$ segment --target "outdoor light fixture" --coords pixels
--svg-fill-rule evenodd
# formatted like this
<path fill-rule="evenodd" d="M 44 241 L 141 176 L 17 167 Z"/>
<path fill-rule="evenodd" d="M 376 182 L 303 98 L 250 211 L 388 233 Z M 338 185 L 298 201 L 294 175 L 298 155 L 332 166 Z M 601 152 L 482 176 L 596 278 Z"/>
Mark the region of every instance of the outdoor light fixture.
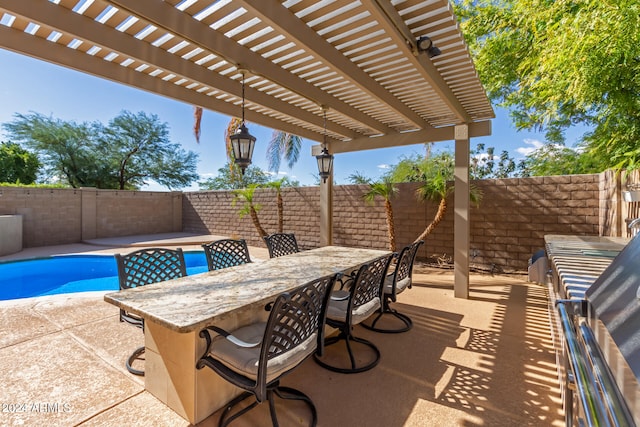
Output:
<path fill-rule="evenodd" d="M 323 144 L 321 154 L 317 155 L 316 157 L 318 165 L 318 169 L 320 178 L 321 178 L 325 184 L 327 179 L 330 175 L 332 170 L 333 157 L 328 151 L 326 147 L 327 138 L 326 121 L 326 108 L 323 107 L 324 127 Z"/>
<path fill-rule="evenodd" d="M 245 106 L 245 72 L 241 70 L 242 76 L 242 119 L 241 124 L 236 133 L 229 137 L 232 146 L 235 162 L 241 169 L 242 174 L 244 175 L 246 169 L 251 163 L 254 146 L 256 138 L 249 133 L 245 123 L 245 118 L 244 114 Z"/>
<path fill-rule="evenodd" d="M 418 51 L 425 52 L 432 58 L 441 54 L 440 49 L 434 46 L 432 41 L 429 37 L 425 35 L 418 38 L 417 45 Z"/>

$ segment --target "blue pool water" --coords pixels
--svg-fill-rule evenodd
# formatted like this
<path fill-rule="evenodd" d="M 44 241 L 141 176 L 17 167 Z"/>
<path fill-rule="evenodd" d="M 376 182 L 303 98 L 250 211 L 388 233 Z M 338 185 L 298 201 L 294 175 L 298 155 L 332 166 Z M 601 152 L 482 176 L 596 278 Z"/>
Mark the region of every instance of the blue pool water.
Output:
<path fill-rule="evenodd" d="M 111 255 L 65 255 L 38 259 L 0 263 L 0 300 L 6 300 L 58 294 L 91 291 L 119 290 L 115 257 Z M 187 268 L 187 274 L 191 275 L 208 271 L 204 252 L 184 252 Z"/>

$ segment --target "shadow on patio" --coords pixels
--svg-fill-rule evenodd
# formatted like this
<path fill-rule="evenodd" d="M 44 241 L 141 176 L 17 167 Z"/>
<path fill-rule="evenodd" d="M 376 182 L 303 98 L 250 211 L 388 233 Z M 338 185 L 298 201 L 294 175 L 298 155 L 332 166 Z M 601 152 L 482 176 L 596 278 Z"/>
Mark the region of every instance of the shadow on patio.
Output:
<path fill-rule="evenodd" d="M 317 406 L 320 426 L 468 426 L 563 425 L 546 305 L 546 290 L 515 276 L 472 275 L 469 300 L 453 299 L 452 272 L 426 269 L 416 265 L 413 288 L 403 293 L 395 307 L 413 318 L 414 328 L 405 334 L 378 334 L 358 326 L 355 333 L 376 342 L 382 353 L 380 364 L 371 371 L 354 375 L 343 375 L 323 370 L 310 359 L 282 382 L 287 385 L 298 388 L 309 394 Z M 144 342 L 140 331 L 118 322 L 116 308 L 102 301 L 102 294 L 88 296 L 64 296 L 1 303 L 0 379 L 2 383 L 0 425 L 100 425 L 187 426 L 186 422 L 145 391 L 142 380 L 129 374 L 123 366 L 130 349 Z M 304 409 L 288 404 L 280 410 L 282 425 L 306 425 L 307 415 Z M 261 426 L 269 424 L 266 404 L 233 423 L 237 426 Z M 199 424 L 209 426 L 217 425 L 218 413 Z"/>

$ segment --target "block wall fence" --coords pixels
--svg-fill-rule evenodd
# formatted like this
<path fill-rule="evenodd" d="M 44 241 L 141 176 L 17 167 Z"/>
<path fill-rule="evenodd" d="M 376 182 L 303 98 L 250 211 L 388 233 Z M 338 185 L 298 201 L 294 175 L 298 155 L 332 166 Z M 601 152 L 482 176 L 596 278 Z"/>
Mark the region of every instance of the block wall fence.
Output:
<path fill-rule="evenodd" d="M 614 216 L 606 200 L 600 199 L 611 195 L 600 188 L 610 186 L 601 182 L 616 178 L 613 174 L 601 174 L 483 180 L 473 182 L 484 194 L 480 207 L 473 207 L 471 214 L 471 240 L 470 251 L 472 264 L 495 271 L 525 271 L 532 253 L 544 247 L 544 234 L 596 235 L 610 232 L 601 226 L 601 216 Z M 388 246 L 385 210 L 382 200 L 369 204 L 363 201 L 368 185 L 334 186 L 334 244 L 384 249 Z M 183 216 L 184 230 L 189 232 L 228 235 L 245 238 L 250 245 L 263 245 L 249 217 L 239 218 L 230 193 L 217 191 L 184 193 Z M 301 247 L 310 248 L 319 246 L 319 188 L 315 187 L 283 188 L 284 212 L 284 231 L 295 233 Z M 437 203 L 418 201 L 416 195 L 417 183 L 398 184 L 398 193 L 392 201 L 396 241 L 399 248 L 414 241 L 431 221 L 437 210 Z M 453 252 L 453 196 L 447 199 L 448 208 L 444 219 L 427 238 L 419 257 L 442 262 L 452 261 Z M 272 189 L 262 189 L 255 192 L 255 202 L 262 206 L 258 216 L 262 226 L 269 234 L 277 230 L 276 192 Z M 606 226 L 616 230 L 611 222 Z"/>
<path fill-rule="evenodd" d="M 85 189 L 41 189 L 0 186 L 0 215 L 22 215 L 24 247 L 66 244 L 97 238 L 182 231 L 245 238 L 250 245 L 264 246 L 249 216 L 239 218 L 240 205 L 234 206 L 232 191 L 168 192 L 128 191 Z M 484 194 L 480 207 L 472 207 L 470 252 L 472 265 L 496 271 L 524 271 L 532 254 L 543 247 L 544 234 L 600 235 L 615 236 L 624 235 L 624 221 L 625 203 L 621 201 L 620 190 L 624 179 L 608 170 L 600 174 L 482 180 L 473 182 Z M 334 187 L 334 244 L 384 249 L 388 245 L 384 204 L 380 199 L 370 205 L 362 199 L 368 185 L 342 185 Z M 284 204 L 284 231 L 295 233 L 302 249 L 319 247 L 319 187 L 282 188 Z M 434 217 L 437 207 L 436 203 L 420 201 L 415 196 L 418 183 L 398 184 L 398 193 L 392 202 L 397 245 L 401 247 L 412 242 Z M 445 218 L 427 238 L 418 258 L 447 262 L 453 257 L 453 197 L 449 197 Z M 260 207 L 259 218 L 264 229 L 269 233 L 277 231 L 276 191 L 272 189 L 257 189 L 253 199 Z"/>
<path fill-rule="evenodd" d="M 13 187 L 0 187 L 0 215 L 21 215 L 23 227 L 23 247 L 45 246 L 75 243 L 96 238 L 114 237 L 139 234 L 149 234 L 182 231 L 182 192 L 158 192 L 80 189 L 56 189 Z"/>

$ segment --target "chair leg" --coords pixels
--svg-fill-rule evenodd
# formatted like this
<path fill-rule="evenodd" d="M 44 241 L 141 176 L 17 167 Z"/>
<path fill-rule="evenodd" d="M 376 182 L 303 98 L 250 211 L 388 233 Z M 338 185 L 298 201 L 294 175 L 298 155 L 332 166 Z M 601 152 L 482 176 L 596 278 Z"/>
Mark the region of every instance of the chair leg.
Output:
<path fill-rule="evenodd" d="M 256 400 L 246 407 L 231 415 L 229 415 L 234 406 L 240 403 L 250 397 L 255 396 L 249 392 L 244 392 L 229 402 L 223 411 L 220 417 L 219 423 L 219 427 L 225 427 L 233 421 L 257 406 L 260 403 Z"/>
<path fill-rule="evenodd" d="M 145 375 L 144 371 L 133 368 L 132 365 L 135 360 L 140 358 L 145 352 L 145 347 L 143 346 L 138 348 L 129 356 L 129 357 L 126 362 L 126 367 L 129 372 L 136 375 L 143 376 Z"/>
<path fill-rule="evenodd" d="M 401 313 L 390 307 L 389 299 L 385 299 L 383 305 L 383 310 L 376 315 L 369 325 L 368 320 L 366 320 L 360 324 L 367 329 L 377 332 L 382 333 L 400 333 L 405 332 L 411 329 L 413 325 L 411 319 L 406 315 Z M 405 326 L 398 328 L 394 329 L 386 328 L 380 328 L 376 327 L 377 322 L 385 315 L 390 315 L 395 317 L 401 321 Z"/>
<path fill-rule="evenodd" d="M 344 339 L 347 348 L 347 352 L 350 360 L 351 368 L 343 368 L 331 365 L 323 360 L 316 354 L 314 354 L 314 358 L 319 365 L 332 371 L 347 374 L 364 372 L 371 369 L 376 366 L 379 362 L 381 354 L 377 347 L 371 342 L 365 339 L 353 336 L 350 332 L 339 332 L 341 333 L 337 336 L 330 337 L 325 340 L 324 346 L 330 346 Z M 369 363 L 359 367 L 355 366 L 357 365 L 351 345 L 351 341 L 367 346 L 373 351 L 375 356 L 374 360 Z"/>
<path fill-rule="evenodd" d="M 317 423 L 317 411 L 311 399 L 305 394 L 298 390 L 291 388 L 277 385 L 267 391 L 267 397 L 272 425 L 274 427 L 279 427 L 279 423 L 277 417 L 275 403 L 275 395 L 283 399 L 304 401 L 310 409 L 312 416 L 311 427 L 316 427 Z M 219 422 L 219 427 L 226 427 L 232 422 L 260 404 L 255 399 L 251 404 L 231 415 L 232 409 L 238 404 L 249 398 L 255 396 L 249 391 L 243 393 L 228 403 L 221 415 Z"/>
<path fill-rule="evenodd" d="M 306 403 L 310 410 L 312 415 L 312 420 L 310 426 L 315 427 L 317 424 L 317 411 L 313 402 L 308 396 L 299 390 L 288 387 L 278 386 L 272 390 L 273 393 L 282 399 L 289 400 L 293 400 L 302 401 Z M 272 420 L 274 423 L 274 427 L 277 427 L 277 421 L 275 415 L 275 404 L 269 408 L 272 409 Z M 270 405 L 274 402 L 273 395 L 270 395 Z"/>

